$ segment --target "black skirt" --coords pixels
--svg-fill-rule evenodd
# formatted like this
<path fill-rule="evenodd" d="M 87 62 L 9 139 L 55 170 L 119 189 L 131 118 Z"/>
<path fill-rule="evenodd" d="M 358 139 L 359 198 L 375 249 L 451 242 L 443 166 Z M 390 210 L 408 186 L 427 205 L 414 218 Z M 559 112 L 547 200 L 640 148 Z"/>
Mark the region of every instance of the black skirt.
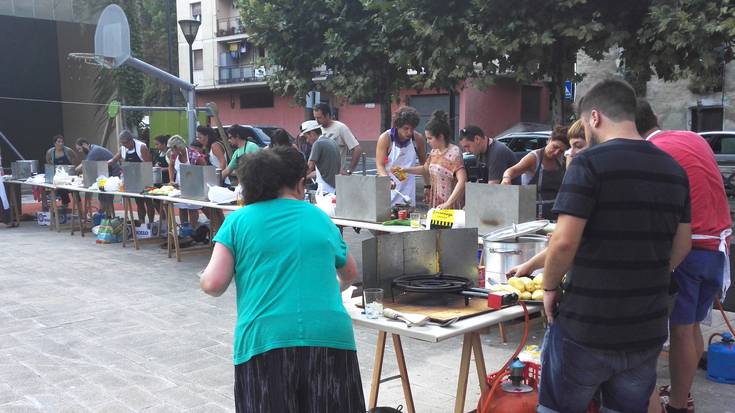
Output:
<path fill-rule="evenodd" d="M 356 352 L 323 347 L 289 347 L 269 351 L 255 356 L 246 362 L 235 366 L 235 394 L 236 413 L 277 413 L 365 413 L 365 406 L 360 373 Z"/>

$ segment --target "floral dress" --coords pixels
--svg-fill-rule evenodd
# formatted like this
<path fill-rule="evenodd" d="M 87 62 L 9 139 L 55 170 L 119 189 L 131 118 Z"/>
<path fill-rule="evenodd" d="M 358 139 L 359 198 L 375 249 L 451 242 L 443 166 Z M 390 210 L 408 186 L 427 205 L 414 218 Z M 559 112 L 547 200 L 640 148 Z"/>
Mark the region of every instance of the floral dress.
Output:
<path fill-rule="evenodd" d="M 456 145 L 450 144 L 446 149 L 442 150 L 432 149 L 427 160 L 431 184 L 430 199 L 430 207 L 434 208 L 447 201 L 452 193 L 457 182 L 456 174 L 460 169 L 464 169 L 464 164 L 461 150 Z M 461 196 L 451 207 L 451 209 L 462 209 L 464 205 L 464 196 Z"/>

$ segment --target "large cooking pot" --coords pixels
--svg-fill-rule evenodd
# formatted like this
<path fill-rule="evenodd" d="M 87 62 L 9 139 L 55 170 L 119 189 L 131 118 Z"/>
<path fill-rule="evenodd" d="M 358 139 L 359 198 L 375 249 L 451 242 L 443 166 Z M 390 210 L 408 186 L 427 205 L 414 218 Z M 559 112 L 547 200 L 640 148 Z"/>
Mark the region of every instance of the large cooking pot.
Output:
<path fill-rule="evenodd" d="M 550 221 L 542 220 L 502 228 L 484 236 L 483 243 L 486 285 L 507 282 L 506 273 L 512 268 L 525 262 L 546 248 L 549 239 L 545 236 L 533 234 L 548 225 Z"/>

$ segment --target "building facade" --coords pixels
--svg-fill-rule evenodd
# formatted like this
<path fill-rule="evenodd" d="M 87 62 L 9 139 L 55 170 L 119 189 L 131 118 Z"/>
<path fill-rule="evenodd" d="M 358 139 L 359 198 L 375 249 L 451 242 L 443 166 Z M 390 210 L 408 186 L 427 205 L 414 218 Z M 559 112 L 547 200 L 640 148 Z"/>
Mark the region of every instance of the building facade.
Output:
<path fill-rule="evenodd" d="M 648 100 L 658 117 L 662 129 L 679 130 L 690 130 L 700 132 L 726 130 L 735 130 L 735 109 L 732 101 L 735 94 L 735 66 L 731 63 L 723 67 L 723 72 L 721 90 L 708 93 L 697 93 L 696 80 L 692 78 L 670 82 L 666 82 L 656 77 L 647 83 L 644 97 Z M 577 61 L 577 72 L 585 74 L 584 80 L 577 85 L 577 100 L 598 81 L 613 76 L 621 76 L 617 50 L 612 50 L 598 63 L 580 52 Z"/>
<path fill-rule="evenodd" d="M 177 19 L 196 19 L 202 22 L 193 45 L 193 78 L 197 88 L 198 103 L 216 102 L 223 124 L 273 125 L 281 127 L 296 136 L 299 126 L 310 114 L 305 108 L 305 102 L 273 94 L 267 86 L 267 70 L 256 63 L 268 53 L 267 48 L 256 47 L 250 42 L 246 22 L 241 21 L 238 9 L 231 0 L 177 0 Z M 416 107 L 422 115 L 421 131 L 433 110 L 441 109 L 454 114 L 455 130 L 470 124 L 479 125 L 489 137 L 521 124 L 546 125 L 538 127 L 548 128 L 549 116 L 549 101 L 547 88 L 536 85 L 521 85 L 508 81 L 502 81 L 482 91 L 468 85 L 452 97 L 447 92 L 404 90 L 400 91 L 400 103 Z M 349 104 L 345 100 L 321 92 L 318 100 L 328 103 L 336 109 L 336 118 L 348 125 L 369 155 L 374 153 L 375 144 L 380 133 L 380 106 L 376 103 Z M 189 71 L 189 47 L 180 30 L 178 36 L 179 72 L 185 79 Z M 319 71 L 315 69 L 315 77 L 319 76 Z M 450 111 L 452 101 L 455 107 Z"/>

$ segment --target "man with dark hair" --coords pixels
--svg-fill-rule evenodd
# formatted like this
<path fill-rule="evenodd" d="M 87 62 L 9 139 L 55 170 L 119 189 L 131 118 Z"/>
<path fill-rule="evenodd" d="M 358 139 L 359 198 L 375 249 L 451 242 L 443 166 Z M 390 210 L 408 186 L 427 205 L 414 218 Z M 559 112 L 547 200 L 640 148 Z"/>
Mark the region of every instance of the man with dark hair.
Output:
<path fill-rule="evenodd" d="M 637 103 L 636 124 L 639 132 L 657 147 L 672 156 L 686 172 L 689 179 L 692 217 L 692 250 L 675 270 L 673 274 L 679 287 L 679 291 L 670 318 L 670 343 L 669 362 L 671 385 L 662 387 L 660 393 L 662 403 L 669 412 L 686 412 L 688 408 L 694 411 L 693 400 L 689 395 L 699 361 L 704 351 L 704 344 L 700 324 L 708 315 L 717 296 L 724 297 L 730 282 L 728 248 L 732 225 L 727 198 L 715 157 L 708 143 L 696 133 L 687 131 L 661 131 L 656 116 L 647 101 L 639 99 Z"/>
<path fill-rule="evenodd" d="M 550 325 L 544 340 L 538 412 L 583 412 L 596 393 L 601 390 L 603 408 L 624 412 L 647 412 L 650 395 L 656 383 L 656 363 L 667 334 L 667 322 L 670 273 L 682 260 L 690 250 L 690 226 L 689 187 L 685 172 L 671 157 L 640 137 L 635 126 L 636 97 L 632 88 L 621 80 L 605 80 L 594 86 L 581 101 L 579 111 L 590 148 L 576 156 L 567 171 L 552 212 L 560 216 L 547 253 L 543 282 L 545 311 Z"/>
<path fill-rule="evenodd" d="M 120 166 L 118 162 L 110 164 L 109 162 L 114 156 L 111 151 L 102 146 L 91 144 L 85 139 L 80 138 L 76 140 L 76 150 L 84 155 L 85 155 L 85 160 L 94 161 L 108 161 L 109 175 L 112 176 L 120 176 Z M 100 210 L 104 211 L 110 218 L 115 216 L 114 208 L 113 204 L 114 196 L 106 194 L 99 194 L 98 198 L 100 206 Z M 82 163 L 75 169 L 78 171 L 82 170 L 83 163 Z M 85 196 L 86 200 L 90 199 Z M 87 202 L 85 199 L 85 205 Z"/>
<path fill-rule="evenodd" d="M 308 161 L 308 178 L 315 178 L 319 188 L 324 191 L 330 193 L 336 193 L 336 176 L 340 170 L 341 160 L 336 142 L 324 135 L 323 134 L 319 124 L 313 120 L 302 122 L 301 133 L 312 146 L 311 152 Z"/>
<path fill-rule="evenodd" d="M 478 183 L 490 183 L 497 184 L 502 181 L 504 172 L 509 168 L 513 167 L 517 163 L 515 155 L 506 145 L 491 138 L 486 137 L 482 129 L 477 126 L 470 125 L 460 130 L 460 135 L 459 144 L 464 151 L 474 154 L 476 158 L 475 168 Z M 519 176 L 511 181 L 512 185 L 521 185 L 521 177 Z"/>
<path fill-rule="evenodd" d="M 315 119 L 321 127 L 322 134 L 336 142 L 340 152 L 340 173 L 350 175 L 358 163 L 363 152 L 358 141 L 347 126 L 343 123 L 332 119 L 332 111 L 330 106 L 325 103 L 317 103 L 313 110 L 313 115 Z M 346 157 L 348 150 L 352 150 L 352 157 L 348 169 L 343 170 L 343 163 Z"/>
<path fill-rule="evenodd" d="M 238 165 L 238 159 L 244 154 L 256 152 L 260 149 L 256 143 L 252 142 L 247 138 L 254 138 L 251 131 L 242 126 L 236 124 L 231 126 L 227 131 L 228 139 L 235 142 L 238 148 L 234 151 L 229 163 L 226 168 L 222 172 L 222 178 L 225 178 L 236 172 Z"/>

